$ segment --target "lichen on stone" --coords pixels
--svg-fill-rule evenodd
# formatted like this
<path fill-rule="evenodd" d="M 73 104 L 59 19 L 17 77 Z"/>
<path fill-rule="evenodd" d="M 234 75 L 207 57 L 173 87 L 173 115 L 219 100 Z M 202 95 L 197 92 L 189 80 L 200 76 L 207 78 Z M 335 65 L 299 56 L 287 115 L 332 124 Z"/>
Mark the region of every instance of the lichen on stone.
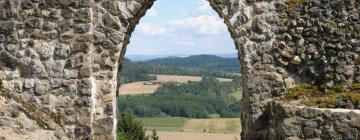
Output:
<path fill-rule="evenodd" d="M 289 8 L 294 8 L 304 3 L 306 1 L 304 0 L 290 0 L 288 3 Z"/>
<path fill-rule="evenodd" d="M 287 90 L 287 93 L 283 99 L 286 102 L 290 102 L 299 101 L 301 105 L 310 106 L 310 107 L 331 108 L 340 108 L 342 107 L 341 102 L 344 102 L 353 106 L 352 108 L 354 108 L 354 106 L 359 106 L 360 102 L 360 83 L 354 83 L 349 86 L 350 85 L 346 85 L 336 84 L 331 87 L 327 87 L 324 85 L 316 85 L 304 84 L 291 88 Z"/>

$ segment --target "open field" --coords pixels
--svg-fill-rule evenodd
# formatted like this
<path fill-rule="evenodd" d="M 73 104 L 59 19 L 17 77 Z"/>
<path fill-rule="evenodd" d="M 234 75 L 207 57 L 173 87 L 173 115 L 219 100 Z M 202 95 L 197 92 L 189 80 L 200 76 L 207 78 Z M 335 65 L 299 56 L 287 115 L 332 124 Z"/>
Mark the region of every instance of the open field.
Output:
<path fill-rule="evenodd" d="M 141 82 L 137 82 L 129 83 L 121 85 L 119 91 L 121 96 L 122 95 L 128 95 L 147 94 L 151 94 L 155 92 L 158 87 L 160 87 L 160 85 L 144 85 L 144 82 L 148 82 L 146 81 L 139 81 Z M 156 75 L 157 77 L 157 81 L 164 82 L 174 82 L 185 83 L 189 81 L 201 81 L 202 77 L 190 76 L 185 76 L 167 75 Z M 231 82 L 232 80 L 233 79 L 220 78 L 216 78 L 220 81 L 225 82 Z"/>
<path fill-rule="evenodd" d="M 243 90 L 242 89 L 238 90 L 235 92 L 230 94 L 238 100 L 241 100 L 243 96 Z"/>
<path fill-rule="evenodd" d="M 159 131 L 157 132 L 161 140 L 240 140 L 240 133 L 234 134 L 230 134 L 212 133 L 208 133 L 190 132 L 169 132 Z M 148 134 L 148 135 L 152 133 L 150 131 L 146 133 Z"/>
<path fill-rule="evenodd" d="M 154 129 L 160 131 L 173 131 L 194 132 L 216 133 L 236 134 L 240 132 L 241 131 L 240 122 L 240 118 L 228 118 L 206 119 L 190 119 L 178 117 L 160 117 L 158 118 L 139 118 L 148 129 L 148 130 L 152 130 Z"/>
<path fill-rule="evenodd" d="M 230 134 L 235 133 L 239 133 L 241 128 L 240 127 L 240 118 L 220 118 L 218 119 L 189 119 L 185 125 L 184 124 L 183 130 L 186 132 L 200 132 L 219 133 L 225 133 Z"/>
<path fill-rule="evenodd" d="M 142 82 L 137 82 L 129 83 L 121 85 L 120 89 L 119 90 L 120 95 L 128 95 L 145 94 L 150 94 L 154 93 L 157 88 L 161 86 L 159 85 L 143 85 L 145 84 L 143 83 L 147 81 L 141 81 Z"/>
<path fill-rule="evenodd" d="M 155 129 L 161 131 L 181 131 L 183 127 L 187 120 L 186 118 L 178 117 L 161 117 L 157 118 L 139 118 L 147 128 L 148 130 L 152 130 Z"/>

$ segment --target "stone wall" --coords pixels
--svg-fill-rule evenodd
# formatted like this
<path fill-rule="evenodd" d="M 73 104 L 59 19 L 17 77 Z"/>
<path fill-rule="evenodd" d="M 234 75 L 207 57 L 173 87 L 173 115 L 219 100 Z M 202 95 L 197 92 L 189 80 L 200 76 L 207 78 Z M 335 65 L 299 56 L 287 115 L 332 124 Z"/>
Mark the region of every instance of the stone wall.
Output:
<path fill-rule="evenodd" d="M 0 75 L 3 87 L 10 91 L 0 94 L 0 136 L 9 138 L 17 132 L 34 139 L 114 139 L 116 135 L 116 99 L 121 61 L 132 33 L 139 20 L 152 5 L 154 1 L 150 0 L 0 0 Z M 335 125 L 317 124 L 316 129 L 311 129 L 315 124 L 310 122 L 309 130 L 307 124 L 287 122 L 289 120 L 298 122 L 310 118 L 282 112 L 280 110 L 298 112 L 303 108 L 275 105 L 271 102 L 280 98 L 285 94 L 287 89 L 302 83 L 317 85 L 324 84 L 329 87 L 335 84 L 349 84 L 360 81 L 359 62 L 360 35 L 359 16 L 360 2 L 356 0 L 208 0 L 212 7 L 222 17 L 230 32 L 236 46 L 242 68 L 244 92 L 242 122 L 243 127 L 242 139 L 298 139 L 319 138 L 326 139 L 318 131 Z M 352 136 L 359 135 L 359 131 L 350 128 L 359 127 L 346 123 L 339 123 L 344 128 L 348 128 Z M 336 131 L 334 138 L 340 135 L 344 139 L 352 139 L 341 132 L 346 129 L 330 129 Z M 317 110 L 316 118 L 324 116 L 323 110 Z M 356 115 L 346 115 L 346 121 L 352 121 Z M 281 133 L 287 127 L 295 129 L 291 132 Z M 331 115 L 330 119 L 322 118 L 324 120 L 330 120 L 336 116 Z M 44 137 L 38 138 L 38 134 Z M 280 115 L 284 117 L 275 118 Z"/>
<path fill-rule="evenodd" d="M 268 110 L 270 121 L 265 123 L 268 123 L 269 133 L 267 137 L 261 139 L 286 140 L 311 139 L 334 140 L 356 140 L 360 139 L 360 110 L 333 109 L 332 110 L 324 109 L 313 108 L 303 107 L 296 107 L 276 102 L 271 102 L 273 103 L 269 103 Z"/>
<path fill-rule="evenodd" d="M 113 139 L 116 135 L 116 99 L 117 79 L 120 54 L 124 53 L 124 46 L 128 43 L 130 34 L 133 30 L 139 19 L 151 5 L 153 1 L 97 0 L 0 0 L 0 56 L 1 76 L 3 83 L 3 87 L 11 91 L 7 97 L 2 99 L 3 104 L 0 109 L 0 137 L 6 130 L 24 128 L 22 134 L 31 136 L 30 139 L 37 139 L 40 134 L 35 132 L 42 129 L 49 131 L 48 135 L 61 139 Z M 12 137 L 10 131 L 7 136 Z"/>

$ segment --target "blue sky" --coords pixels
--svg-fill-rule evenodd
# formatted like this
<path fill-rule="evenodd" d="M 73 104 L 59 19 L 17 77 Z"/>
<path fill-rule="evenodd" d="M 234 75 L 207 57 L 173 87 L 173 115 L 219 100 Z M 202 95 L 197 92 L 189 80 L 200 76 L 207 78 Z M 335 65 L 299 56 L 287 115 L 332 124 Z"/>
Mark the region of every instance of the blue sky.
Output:
<path fill-rule="evenodd" d="M 226 27 L 223 21 L 211 7 L 206 0 L 157 0 L 153 6 L 140 21 L 140 23 L 135 29 L 130 40 L 131 41 L 127 49 L 127 55 L 134 55 L 138 54 L 147 55 L 160 55 L 183 54 L 191 55 L 192 54 L 213 54 L 232 53 L 236 53 L 234 44 Z"/>

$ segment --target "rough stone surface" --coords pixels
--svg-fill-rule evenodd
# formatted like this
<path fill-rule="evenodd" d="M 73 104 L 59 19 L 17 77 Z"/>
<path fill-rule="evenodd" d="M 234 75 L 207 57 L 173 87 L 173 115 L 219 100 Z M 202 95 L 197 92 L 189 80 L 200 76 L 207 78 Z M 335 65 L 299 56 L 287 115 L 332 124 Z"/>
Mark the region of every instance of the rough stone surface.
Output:
<path fill-rule="evenodd" d="M 33 139 L 42 139 L 35 136 L 40 135 L 45 139 L 116 139 L 116 99 L 121 61 L 132 32 L 140 19 L 153 4 L 154 0 L 0 0 L 0 77 L 2 84 L 10 93 L 0 95 L 0 136 L 11 136 L 10 132 L 18 132 Z M 283 139 L 335 139 L 354 140 L 359 139 L 359 112 L 348 113 L 316 109 L 294 107 L 272 102 L 286 94 L 287 89 L 302 83 L 311 84 L 333 83 L 338 84 L 349 84 L 360 81 L 360 17 L 360 2 L 356 0 L 209 0 L 210 5 L 224 20 L 235 43 L 242 67 L 244 95 L 242 121 L 242 140 Z M 35 122 L 39 127 L 27 128 Z M 26 124 L 25 129 L 20 124 Z M 360 106 L 355 104 L 352 108 Z"/>

